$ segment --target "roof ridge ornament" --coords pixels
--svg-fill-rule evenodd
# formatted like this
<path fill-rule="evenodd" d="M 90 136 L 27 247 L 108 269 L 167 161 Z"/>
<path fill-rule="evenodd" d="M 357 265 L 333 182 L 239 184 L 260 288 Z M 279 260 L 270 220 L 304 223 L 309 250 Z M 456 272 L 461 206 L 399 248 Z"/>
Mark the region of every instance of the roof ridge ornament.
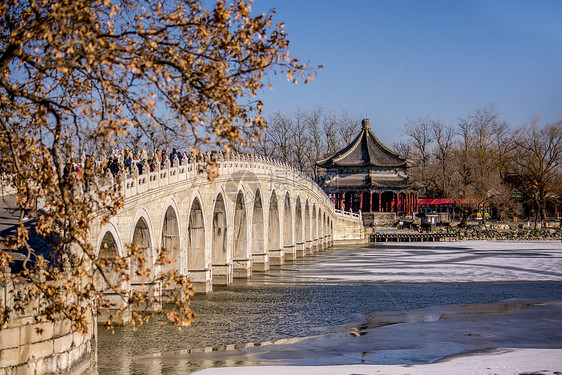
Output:
<path fill-rule="evenodd" d="M 371 125 L 370 124 L 370 119 L 363 119 L 362 122 L 362 128 L 365 129 L 370 130 Z"/>

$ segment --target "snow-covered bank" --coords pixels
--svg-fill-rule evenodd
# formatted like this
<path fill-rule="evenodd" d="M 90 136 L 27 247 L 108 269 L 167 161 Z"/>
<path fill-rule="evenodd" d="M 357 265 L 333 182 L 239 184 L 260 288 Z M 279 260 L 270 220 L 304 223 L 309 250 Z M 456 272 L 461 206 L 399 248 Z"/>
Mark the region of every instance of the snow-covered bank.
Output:
<path fill-rule="evenodd" d="M 213 368 L 201 370 L 193 373 L 199 375 L 212 375 L 223 374 L 236 375 L 240 374 L 249 375 L 284 375 L 289 373 L 295 375 L 346 375 L 350 374 L 421 375 L 449 374 L 460 375 L 507 375 L 530 374 L 550 375 L 560 373 L 562 369 L 562 349 L 516 349 L 502 348 L 480 353 L 476 353 L 464 356 L 456 356 L 433 364 L 415 365 L 356 365 L 334 366 L 267 366 L 245 367 Z"/>

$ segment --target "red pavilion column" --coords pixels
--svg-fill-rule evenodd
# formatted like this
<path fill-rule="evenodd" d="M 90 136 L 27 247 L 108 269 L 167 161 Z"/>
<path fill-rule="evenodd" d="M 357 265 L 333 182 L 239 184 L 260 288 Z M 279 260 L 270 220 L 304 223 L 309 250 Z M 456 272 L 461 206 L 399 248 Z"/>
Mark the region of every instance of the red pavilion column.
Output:
<path fill-rule="evenodd" d="M 413 211 L 412 203 L 413 203 L 412 195 L 411 191 L 408 195 L 408 213 L 412 213 Z"/>
<path fill-rule="evenodd" d="M 343 192 L 338 192 L 338 203 L 337 208 L 341 210 L 342 208 Z"/>
<path fill-rule="evenodd" d="M 411 213 L 411 196 L 409 192 L 407 195 L 407 212 L 408 214 Z"/>
<path fill-rule="evenodd" d="M 363 192 L 360 192 L 359 196 L 360 198 L 360 202 L 359 209 L 362 213 L 363 211 Z"/>
<path fill-rule="evenodd" d="M 369 191 L 369 208 L 368 212 L 372 212 L 372 191 Z"/>
<path fill-rule="evenodd" d="M 383 212 L 381 211 L 382 209 L 382 194 L 380 190 L 379 189 L 378 196 L 378 212 Z"/>

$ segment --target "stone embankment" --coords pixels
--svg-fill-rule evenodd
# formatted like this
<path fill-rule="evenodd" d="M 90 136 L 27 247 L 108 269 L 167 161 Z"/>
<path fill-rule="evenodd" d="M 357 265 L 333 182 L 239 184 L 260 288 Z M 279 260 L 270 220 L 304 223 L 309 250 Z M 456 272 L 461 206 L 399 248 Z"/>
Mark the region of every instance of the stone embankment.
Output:
<path fill-rule="evenodd" d="M 516 229 L 506 224 L 501 226 L 495 225 L 485 226 L 483 225 L 469 226 L 465 228 L 451 228 L 449 231 L 457 236 L 458 240 L 499 240 L 522 241 L 555 240 L 562 240 L 562 231 L 558 228 L 543 228 L 539 229 L 517 228 Z"/>
<path fill-rule="evenodd" d="M 0 330 L 0 375 L 17 375 L 21 374 L 32 375 L 57 374 L 76 375 L 95 373 L 95 337 L 97 326 L 95 314 L 90 310 L 87 318 L 88 332 L 84 333 L 75 332 L 70 321 L 65 319 L 54 322 L 44 321 L 38 318 L 36 313 L 43 304 L 41 299 L 36 299 L 29 305 L 22 309 L 20 305 L 28 289 L 25 283 L 5 281 L 0 284 L 0 310 L 14 312 L 9 323 L 4 323 Z M 65 278 L 52 282 L 57 284 L 73 281 L 70 272 L 66 269 Z M 3 271 L 9 281 L 11 270 L 7 266 Z"/>

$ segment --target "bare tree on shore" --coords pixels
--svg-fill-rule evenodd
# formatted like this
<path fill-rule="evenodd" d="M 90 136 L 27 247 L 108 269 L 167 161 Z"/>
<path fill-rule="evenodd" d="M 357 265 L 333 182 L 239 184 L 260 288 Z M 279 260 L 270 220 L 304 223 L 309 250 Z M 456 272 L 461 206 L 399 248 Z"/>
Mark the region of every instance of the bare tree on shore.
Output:
<path fill-rule="evenodd" d="M 318 178 L 319 174 L 316 162 L 336 152 L 347 144 L 351 134 L 357 136 L 358 121 L 353 119 L 345 112 L 339 115 L 328 113 L 319 107 L 309 111 L 298 110 L 288 113 L 276 112 L 268 118 L 268 125 L 262 136 L 262 139 L 257 141 L 252 148 L 255 153 L 270 156 L 287 163 L 314 178 Z"/>
<path fill-rule="evenodd" d="M 517 130 L 513 138 L 514 152 L 511 161 L 514 167 L 514 172 L 518 178 L 518 190 L 531 204 L 535 210 L 535 227 L 539 219 L 546 220 L 546 204 L 549 196 L 559 191 L 562 157 L 562 121 L 551 123 L 544 127 L 540 128 L 536 122 Z"/>
<path fill-rule="evenodd" d="M 560 123 L 550 124 L 543 129 L 536 124 L 517 130 L 513 130 L 499 118 L 498 113 L 491 107 L 477 108 L 465 118 L 461 118 L 455 126 L 448 126 L 439 121 L 428 119 L 409 121 L 404 125 L 404 131 L 409 137 L 409 144 L 412 150 L 410 154 L 413 161 L 412 180 L 418 183 L 429 197 L 445 197 L 453 199 L 463 218 L 461 225 L 465 225 L 468 217 L 485 206 L 493 207 L 501 219 L 519 212 L 518 203 L 514 196 L 518 192 L 536 207 L 537 217 L 544 217 L 544 208 L 550 194 L 554 191 L 551 187 L 560 174 L 559 161 L 559 139 Z M 483 219 L 485 224 L 486 218 L 484 214 Z"/>

